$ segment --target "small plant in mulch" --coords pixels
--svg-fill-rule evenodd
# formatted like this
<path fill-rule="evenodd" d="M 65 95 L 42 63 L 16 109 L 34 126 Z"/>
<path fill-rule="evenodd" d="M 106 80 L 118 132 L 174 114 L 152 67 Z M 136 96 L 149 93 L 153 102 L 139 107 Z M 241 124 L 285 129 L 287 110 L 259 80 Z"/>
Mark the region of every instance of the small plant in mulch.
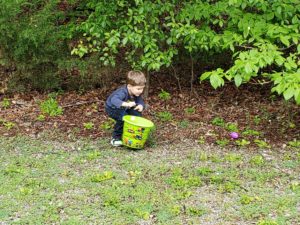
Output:
<path fill-rule="evenodd" d="M 258 136 L 262 133 L 261 132 L 247 128 L 248 129 L 245 129 L 242 133 L 242 135 L 247 136 Z"/>
<path fill-rule="evenodd" d="M 86 122 L 88 123 L 83 123 L 83 125 L 86 130 L 90 130 L 94 128 L 94 123 L 92 122 Z"/>
<path fill-rule="evenodd" d="M 7 130 L 11 130 L 14 126 L 15 127 L 16 124 L 13 122 L 7 121 L 3 119 L 0 118 L 0 125 L 3 125 Z"/>
<path fill-rule="evenodd" d="M 190 114 L 194 114 L 196 110 L 195 109 L 194 107 L 187 107 L 189 108 L 185 108 L 185 111 L 184 109 L 185 113 Z"/>
<path fill-rule="evenodd" d="M 243 147 L 244 147 L 250 144 L 250 141 L 249 141 L 245 139 L 240 139 L 242 140 L 236 140 L 235 142 L 238 146 Z"/>
<path fill-rule="evenodd" d="M 179 122 L 179 127 L 183 128 L 187 128 L 189 125 L 189 121 L 185 119 Z"/>
<path fill-rule="evenodd" d="M 44 119 L 46 118 L 45 115 L 41 114 L 37 116 L 36 120 L 41 122 L 46 120 Z"/>
<path fill-rule="evenodd" d="M 108 130 L 112 129 L 115 123 L 115 120 L 114 120 L 110 118 L 106 119 L 108 120 L 102 122 L 100 126 L 100 128 L 104 130 Z"/>
<path fill-rule="evenodd" d="M 261 120 L 260 116 L 256 115 L 253 119 L 253 121 L 255 125 L 259 125 L 260 124 L 262 119 Z"/>
<path fill-rule="evenodd" d="M 164 107 L 166 110 L 167 104 L 167 102 L 170 98 L 171 100 L 171 94 L 163 90 L 162 89 L 158 96 L 160 99 L 164 101 Z"/>
<path fill-rule="evenodd" d="M 9 108 L 11 104 L 10 100 L 8 98 L 4 98 L 1 102 L 1 106 L 5 109 Z"/>
<path fill-rule="evenodd" d="M 170 121 L 174 118 L 173 117 L 172 113 L 167 111 L 162 111 L 164 112 L 159 112 L 157 115 L 160 120 L 164 122 Z"/>
<path fill-rule="evenodd" d="M 219 117 L 215 117 L 212 121 L 211 123 L 216 126 L 225 127 L 225 122 L 223 118 Z"/>
<path fill-rule="evenodd" d="M 40 108 L 42 112 L 42 113 L 48 115 L 52 117 L 54 116 L 58 116 L 63 114 L 63 108 L 60 106 L 59 105 L 56 99 L 52 96 L 49 97 L 49 98 L 44 101 L 40 104 Z"/>
<path fill-rule="evenodd" d="M 227 124 L 226 122 L 225 129 L 231 132 L 238 132 L 239 131 L 238 126 L 236 123 L 232 123 L 228 122 Z"/>

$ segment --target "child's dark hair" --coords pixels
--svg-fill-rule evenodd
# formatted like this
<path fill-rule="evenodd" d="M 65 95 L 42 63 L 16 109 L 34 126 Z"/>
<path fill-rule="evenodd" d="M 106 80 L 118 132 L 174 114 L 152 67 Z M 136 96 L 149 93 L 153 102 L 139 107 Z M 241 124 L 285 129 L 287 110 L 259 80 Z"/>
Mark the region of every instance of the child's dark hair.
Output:
<path fill-rule="evenodd" d="M 129 84 L 133 86 L 144 86 L 146 83 L 146 78 L 143 72 L 139 71 L 129 71 L 127 74 L 127 84 Z"/>

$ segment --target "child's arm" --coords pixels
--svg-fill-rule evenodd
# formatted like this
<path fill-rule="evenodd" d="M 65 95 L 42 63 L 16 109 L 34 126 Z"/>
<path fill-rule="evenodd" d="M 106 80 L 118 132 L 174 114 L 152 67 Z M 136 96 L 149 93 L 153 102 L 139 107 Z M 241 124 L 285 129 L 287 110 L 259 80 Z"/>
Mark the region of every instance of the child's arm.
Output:
<path fill-rule="evenodd" d="M 121 106 L 130 108 L 136 106 L 136 103 L 132 101 L 128 102 L 123 102 Z"/>

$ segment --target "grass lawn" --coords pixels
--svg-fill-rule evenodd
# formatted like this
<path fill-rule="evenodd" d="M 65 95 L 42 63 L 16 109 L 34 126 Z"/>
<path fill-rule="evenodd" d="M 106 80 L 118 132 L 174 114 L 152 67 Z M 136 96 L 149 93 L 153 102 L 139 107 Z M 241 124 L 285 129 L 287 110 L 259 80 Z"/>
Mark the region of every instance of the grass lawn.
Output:
<path fill-rule="evenodd" d="M 240 224 L 257 224 L 264 225 L 287 224 L 300 224 L 300 149 L 254 149 L 240 148 L 232 149 L 189 143 L 183 143 L 179 145 L 163 145 L 136 151 L 120 148 L 113 148 L 104 140 L 93 141 L 85 139 L 69 141 L 59 138 L 55 139 L 45 135 L 38 138 L 33 138 L 21 136 L 12 138 L 0 137 L 0 224 L 142 224 Z"/>

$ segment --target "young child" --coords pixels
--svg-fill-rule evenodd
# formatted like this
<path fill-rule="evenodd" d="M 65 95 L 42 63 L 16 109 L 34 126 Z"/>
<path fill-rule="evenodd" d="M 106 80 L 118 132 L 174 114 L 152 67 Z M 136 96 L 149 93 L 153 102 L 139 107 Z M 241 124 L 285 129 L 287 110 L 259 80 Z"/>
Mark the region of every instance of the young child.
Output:
<path fill-rule="evenodd" d="M 122 140 L 123 127 L 124 123 L 122 119 L 124 115 L 130 115 L 141 116 L 141 112 L 145 109 L 145 104 L 141 96 L 143 92 L 146 82 L 145 74 L 140 71 L 129 71 L 127 74 L 127 80 L 126 85 L 123 86 L 114 91 L 107 99 L 105 105 L 105 109 L 109 117 L 113 118 L 116 122 L 112 136 L 111 144 L 114 146 L 122 146 Z"/>

